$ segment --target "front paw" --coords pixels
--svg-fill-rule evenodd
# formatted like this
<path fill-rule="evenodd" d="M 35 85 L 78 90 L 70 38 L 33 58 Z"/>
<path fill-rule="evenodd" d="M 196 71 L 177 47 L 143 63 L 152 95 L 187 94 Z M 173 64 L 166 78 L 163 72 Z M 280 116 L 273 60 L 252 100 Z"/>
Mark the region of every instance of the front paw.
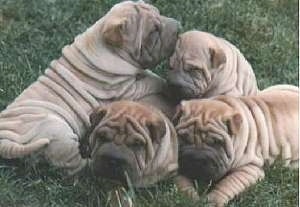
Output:
<path fill-rule="evenodd" d="M 208 202 L 208 206 L 211 207 L 224 207 L 226 205 L 227 201 L 227 199 L 222 195 L 216 192 L 212 192 L 207 195 Z"/>
<path fill-rule="evenodd" d="M 193 181 L 188 178 L 184 176 L 179 175 L 175 177 L 174 181 L 176 185 L 179 192 L 188 198 L 196 202 L 200 200 L 200 197 L 197 191 L 194 186 Z"/>

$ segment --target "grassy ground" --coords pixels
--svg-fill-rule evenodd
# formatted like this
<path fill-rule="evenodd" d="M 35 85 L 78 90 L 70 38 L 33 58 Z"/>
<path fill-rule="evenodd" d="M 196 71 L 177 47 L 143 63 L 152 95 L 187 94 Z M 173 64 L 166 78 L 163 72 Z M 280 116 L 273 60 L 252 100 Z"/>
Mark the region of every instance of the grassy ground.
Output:
<path fill-rule="evenodd" d="M 235 0 L 192 0 L 188 1 L 162 0 L 153 0 L 152 3 L 160 9 L 161 13 L 180 20 L 185 30 L 196 29 L 212 32 L 227 39 L 239 47 L 250 62 L 255 70 L 260 88 L 279 83 L 286 83 L 298 85 L 298 1 L 294 0 L 287 1 L 281 0 L 249 0 L 245 1 Z M 72 41 L 75 35 L 82 32 L 106 12 L 118 0 L 45 0 L 41 1 L 33 0 L 0 0 L 0 106 L 1 110 L 15 98 L 18 94 L 38 77 L 48 65 L 52 59 L 59 57 L 61 48 Z M 11 163 L 0 159 L 0 206 L 77 206 L 104 206 L 106 200 L 105 185 L 103 181 L 94 182 L 92 178 L 82 178 L 77 181 L 62 178 L 61 172 L 43 163 L 39 163 L 35 167 L 28 165 L 27 161 L 21 160 Z M 232 202 L 228 206 L 298 206 L 298 172 L 292 172 L 282 168 L 277 164 L 267 170 L 267 175 L 265 180 L 258 183 Z M 137 206 L 186 206 L 196 206 L 179 195 L 171 183 L 167 182 L 155 186 L 150 189 L 138 191 Z M 161 64 L 156 71 L 162 74 L 165 64 Z"/>

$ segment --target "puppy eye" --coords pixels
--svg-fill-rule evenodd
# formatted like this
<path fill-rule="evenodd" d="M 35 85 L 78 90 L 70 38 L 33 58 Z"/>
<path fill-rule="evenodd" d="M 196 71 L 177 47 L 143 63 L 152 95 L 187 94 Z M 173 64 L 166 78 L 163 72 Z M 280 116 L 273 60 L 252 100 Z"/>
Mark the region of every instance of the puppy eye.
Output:
<path fill-rule="evenodd" d="M 222 143 L 222 141 L 218 139 L 213 137 L 209 137 L 209 138 L 205 140 L 205 143 L 212 146 L 219 145 L 223 144 Z"/>
<path fill-rule="evenodd" d="M 189 137 L 189 136 L 185 134 L 184 136 L 179 136 L 179 140 L 178 138 L 179 142 L 179 144 L 184 146 L 185 145 L 189 145 L 194 144 L 193 139 Z"/>
<path fill-rule="evenodd" d="M 140 140 L 137 140 L 133 141 L 134 142 L 128 144 L 128 146 L 132 147 L 133 148 L 140 148 L 144 146 L 146 144 L 142 141 Z"/>
<path fill-rule="evenodd" d="M 196 72 L 194 71 L 198 70 L 198 68 L 194 66 L 187 66 L 183 68 L 184 70 L 185 71 L 189 73 Z"/>
<path fill-rule="evenodd" d="M 202 68 L 200 68 L 193 66 L 195 67 L 191 67 L 189 70 L 189 72 L 194 73 L 198 73 L 202 71 Z"/>
<path fill-rule="evenodd" d="M 206 139 L 205 142 L 206 144 L 211 145 L 215 145 L 215 139 L 209 138 L 210 139 Z"/>
<path fill-rule="evenodd" d="M 98 140 L 102 143 L 106 143 L 111 141 L 112 140 L 108 137 L 106 136 L 98 136 Z"/>
<path fill-rule="evenodd" d="M 152 41 L 156 40 L 157 37 L 158 39 L 159 31 L 155 29 L 156 30 L 151 31 L 149 35 L 149 37 Z"/>
<path fill-rule="evenodd" d="M 159 24 L 155 24 L 154 27 L 155 31 L 160 31 L 160 25 Z"/>
<path fill-rule="evenodd" d="M 153 32 L 150 32 L 145 42 L 149 45 L 151 45 L 148 47 L 152 48 L 154 45 L 155 47 L 155 45 L 159 39 L 159 31 L 155 30 L 151 31 Z"/>
<path fill-rule="evenodd" d="M 96 133 L 96 136 L 100 142 L 104 143 L 105 142 L 110 142 L 111 140 L 110 135 L 109 137 L 106 131 L 100 131 Z"/>

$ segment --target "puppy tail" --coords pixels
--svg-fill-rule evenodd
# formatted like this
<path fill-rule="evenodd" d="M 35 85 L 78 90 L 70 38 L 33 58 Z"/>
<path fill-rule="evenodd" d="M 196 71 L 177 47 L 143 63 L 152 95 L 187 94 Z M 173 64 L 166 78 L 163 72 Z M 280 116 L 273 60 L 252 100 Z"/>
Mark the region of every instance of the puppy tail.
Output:
<path fill-rule="evenodd" d="M 6 139 L 2 140 L 0 140 L 0 157 L 10 159 L 22 157 L 30 154 L 36 151 L 49 144 L 50 142 L 50 140 L 45 138 L 41 138 L 31 143 L 25 144 L 20 144 Z"/>

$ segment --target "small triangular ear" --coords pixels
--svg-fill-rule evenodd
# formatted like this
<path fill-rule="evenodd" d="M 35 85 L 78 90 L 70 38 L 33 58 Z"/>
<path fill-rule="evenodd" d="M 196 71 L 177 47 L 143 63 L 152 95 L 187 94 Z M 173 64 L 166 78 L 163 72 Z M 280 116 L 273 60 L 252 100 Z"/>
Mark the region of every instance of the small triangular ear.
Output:
<path fill-rule="evenodd" d="M 223 51 L 219 48 L 209 48 L 210 58 L 211 64 L 213 68 L 219 68 L 220 65 L 226 62 L 226 57 Z"/>
<path fill-rule="evenodd" d="M 125 19 L 120 19 L 116 21 L 110 22 L 108 23 L 104 29 L 103 34 L 103 38 L 105 42 L 115 47 L 119 47 L 122 45 L 123 41 L 122 32 L 123 34 L 123 28 L 124 28 L 126 23 L 126 19 L 124 18 Z"/>
<path fill-rule="evenodd" d="M 242 123 L 242 117 L 240 113 L 235 113 L 226 120 L 226 124 L 230 135 L 236 135 L 239 131 L 241 127 Z"/>
<path fill-rule="evenodd" d="M 151 139 L 154 140 L 158 141 L 161 140 L 164 135 L 165 135 L 166 131 L 165 124 L 163 120 L 160 120 L 156 122 L 151 122 L 147 124 L 147 127 L 149 131 Z"/>
<path fill-rule="evenodd" d="M 107 113 L 107 110 L 104 108 L 102 107 L 100 107 L 98 108 L 91 113 L 89 117 L 91 125 L 91 128 L 93 128 L 104 118 Z"/>

